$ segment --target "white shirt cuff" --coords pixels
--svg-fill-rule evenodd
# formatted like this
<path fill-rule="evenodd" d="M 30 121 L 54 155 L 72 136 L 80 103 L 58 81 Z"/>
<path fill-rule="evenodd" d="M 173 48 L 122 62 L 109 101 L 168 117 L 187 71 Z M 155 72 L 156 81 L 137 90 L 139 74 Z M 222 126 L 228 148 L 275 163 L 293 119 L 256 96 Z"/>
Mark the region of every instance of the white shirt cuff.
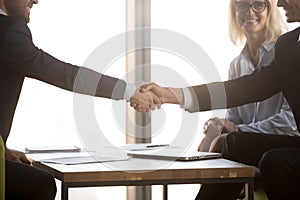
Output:
<path fill-rule="evenodd" d="M 182 88 L 183 94 L 183 102 L 181 106 L 182 107 L 186 110 L 188 110 L 192 108 L 193 106 L 193 97 L 189 89 L 187 88 Z"/>
<path fill-rule="evenodd" d="M 126 101 L 130 101 L 130 99 L 134 94 L 136 89 L 136 85 L 134 83 L 126 82 L 126 86 L 124 94 L 124 98 Z"/>

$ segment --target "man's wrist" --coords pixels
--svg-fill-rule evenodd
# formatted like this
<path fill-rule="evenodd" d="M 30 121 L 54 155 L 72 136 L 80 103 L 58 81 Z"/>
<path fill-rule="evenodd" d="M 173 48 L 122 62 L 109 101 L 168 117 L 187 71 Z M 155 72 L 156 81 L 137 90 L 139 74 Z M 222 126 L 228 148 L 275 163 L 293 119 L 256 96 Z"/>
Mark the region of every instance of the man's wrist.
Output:
<path fill-rule="evenodd" d="M 165 102 L 163 103 L 169 103 L 182 105 L 183 101 L 183 92 L 182 92 L 181 88 L 164 88 L 168 91 L 165 97 Z"/>
<path fill-rule="evenodd" d="M 126 82 L 126 87 L 124 93 L 123 99 L 124 99 L 128 102 L 129 102 L 131 97 L 135 94 L 136 86 L 135 84 L 130 82 Z"/>
<path fill-rule="evenodd" d="M 192 95 L 189 89 L 187 88 L 182 88 L 183 96 L 183 101 L 181 105 L 181 107 L 185 109 L 189 109 L 191 108 L 193 104 L 193 100 Z"/>

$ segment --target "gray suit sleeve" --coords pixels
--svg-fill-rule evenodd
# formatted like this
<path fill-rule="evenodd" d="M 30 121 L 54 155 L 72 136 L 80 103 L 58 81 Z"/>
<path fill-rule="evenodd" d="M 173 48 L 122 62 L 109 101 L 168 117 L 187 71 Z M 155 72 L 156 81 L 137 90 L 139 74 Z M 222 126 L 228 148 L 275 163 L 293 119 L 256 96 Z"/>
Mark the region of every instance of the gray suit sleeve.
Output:
<path fill-rule="evenodd" d="M 10 69 L 6 69 L 12 73 L 19 73 L 27 77 L 33 78 L 67 90 L 83 94 L 114 99 L 116 100 L 123 99 L 126 86 L 126 82 L 122 80 L 108 76 L 102 74 L 87 68 L 81 67 L 60 61 L 47 53 L 36 47 L 32 41 L 31 33 L 25 22 L 17 21 L 12 24 L 8 30 L 6 39 L 7 43 L 8 57 L 10 65 L 6 65 Z"/>

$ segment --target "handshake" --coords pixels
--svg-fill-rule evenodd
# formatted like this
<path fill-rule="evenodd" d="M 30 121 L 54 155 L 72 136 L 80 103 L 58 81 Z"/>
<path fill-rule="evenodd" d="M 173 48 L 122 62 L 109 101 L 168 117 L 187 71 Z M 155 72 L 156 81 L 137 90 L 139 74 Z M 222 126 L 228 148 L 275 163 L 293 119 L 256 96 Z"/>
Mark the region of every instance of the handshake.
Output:
<path fill-rule="evenodd" d="M 162 87 L 155 83 L 143 84 L 145 83 L 139 84 L 136 84 L 137 88 L 135 91 L 134 95 L 130 98 L 130 106 L 134 108 L 136 111 L 143 112 L 148 112 L 149 110 L 153 110 L 157 108 L 159 109 L 160 108 L 162 104 L 168 103 L 175 104 L 182 104 L 183 100 L 183 94 L 182 89 L 178 88 L 176 88 Z"/>

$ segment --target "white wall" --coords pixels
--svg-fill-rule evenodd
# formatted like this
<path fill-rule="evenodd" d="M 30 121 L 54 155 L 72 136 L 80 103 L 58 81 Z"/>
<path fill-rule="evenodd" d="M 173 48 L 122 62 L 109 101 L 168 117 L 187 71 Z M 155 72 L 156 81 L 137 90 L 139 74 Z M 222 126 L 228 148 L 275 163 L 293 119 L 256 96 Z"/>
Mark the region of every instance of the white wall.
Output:
<path fill-rule="evenodd" d="M 125 0 L 113 0 L 109 1 L 97 0 L 40 0 L 38 5 L 35 5 L 31 11 L 31 21 L 29 25 L 32 31 L 34 43 L 45 51 L 62 60 L 78 65 L 82 65 L 87 57 L 96 47 L 112 37 L 125 31 Z M 80 145 L 80 139 L 77 133 L 76 126 L 74 122 L 72 106 L 73 94 L 35 80 L 26 79 L 23 88 L 8 143 L 9 148 L 23 148 L 27 146 L 54 145 Z M 152 27 L 168 29 L 182 34 L 199 44 L 210 56 L 219 72 L 222 79 L 226 80 L 229 63 L 238 53 L 242 47 L 235 47 L 230 43 L 227 32 L 227 14 L 228 0 L 209 1 L 197 0 L 152 0 Z M 116 125 L 112 115 L 112 101 L 105 99 L 95 99 L 95 110 L 99 125 L 112 143 L 117 144 L 125 143 L 125 135 Z M 152 62 L 170 67 L 185 77 L 190 85 L 201 83 L 199 76 L 195 75 L 188 64 L 177 57 L 171 54 L 154 51 L 152 57 Z M 104 188 L 98 189 L 74 189 L 71 193 L 71 199 L 87 199 L 87 194 L 89 199 L 125 199 L 125 187 L 120 187 L 116 193 L 116 188 Z M 180 121 L 181 111 L 178 106 L 168 105 L 164 106 L 167 122 L 161 131 L 154 137 L 153 141 L 158 142 L 169 141 L 177 130 L 172 129 L 176 123 Z M 170 199 L 193 199 L 198 191 L 198 185 L 186 186 L 181 195 L 175 185 L 170 188 Z M 121 78 L 125 75 L 125 58 L 120 58 L 104 73 Z M 190 149 L 195 149 L 202 138 L 201 130 L 204 121 L 212 116 L 211 112 L 194 114 L 199 116 L 198 133 L 192 142 Z M 153 191 L 153 199 L 160 199 L 160 188 Z M 153 111 L 153 117 L 160 111 Z M 224 112 L 214 113 L 222 116 Z M 119 197 L 114 196 L 118 193 Z"/>

